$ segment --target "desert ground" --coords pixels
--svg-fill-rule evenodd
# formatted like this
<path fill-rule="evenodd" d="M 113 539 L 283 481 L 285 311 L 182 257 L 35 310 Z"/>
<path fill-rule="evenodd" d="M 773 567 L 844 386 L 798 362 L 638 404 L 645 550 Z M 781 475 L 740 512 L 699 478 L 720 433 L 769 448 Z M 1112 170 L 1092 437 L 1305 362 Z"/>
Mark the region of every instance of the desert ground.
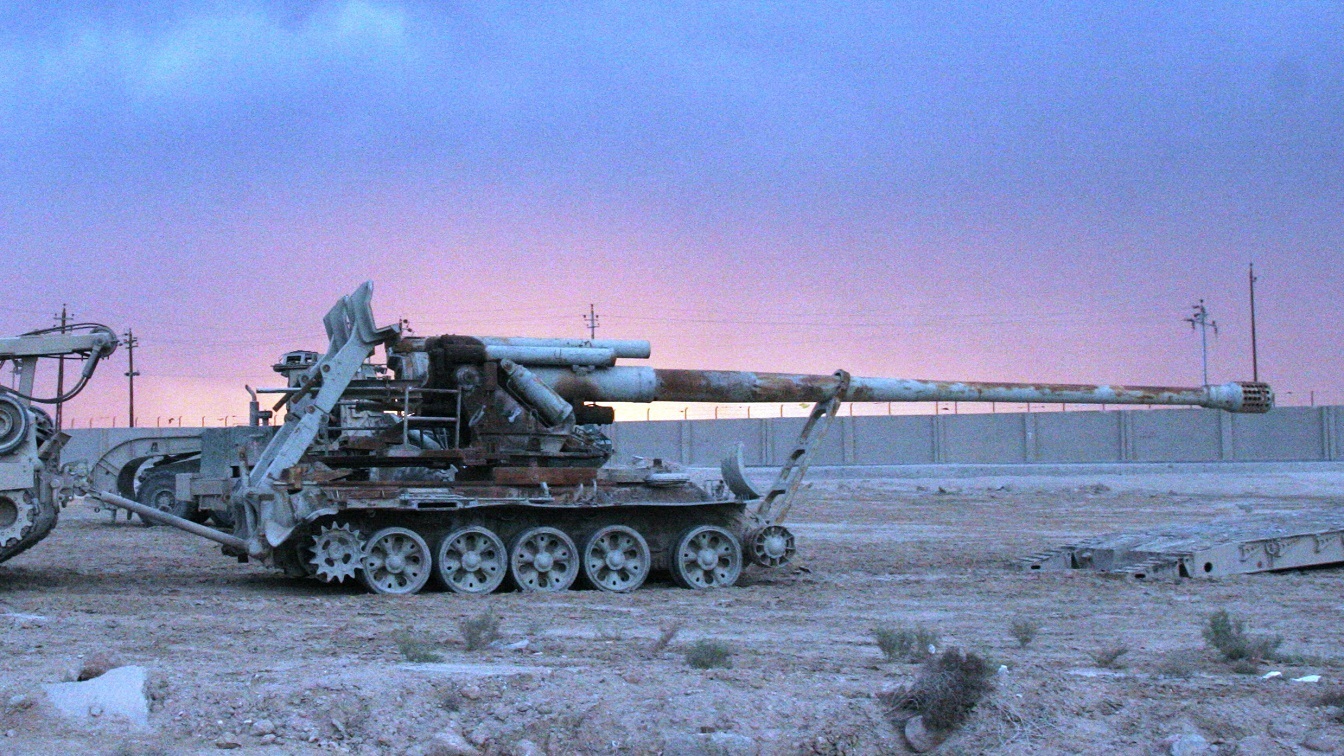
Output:
<path fill-rule="evenodd" d="M 923 628 L 938 633 L 937 647 L 972 651 L 990 662 L 995 687 L 937 752 L 1025 754 L 1196 752 L 1260 754 L 1328 752 L 1344 743 L 1339 709 L 1320 705 L 1321 696 L 1344 678 L 1344 570 L 1325 569 L 1202 580 L 1146 582 L 1086 573 L 1028 573 L 1015 568 L 1024 555 L 1096 534 L 1279 510 L 1340 506 L 1344 475 L 1333 468 L 1260 468 L 1227 472 L 861 479 L 818 479 L 790 515 L 799 543 L 795 565 L 775 571 L 748 570 L 737 588 L 695 593 L 656 579 L 632 595 L 576 590 L 554 595 L 503 593 L 476 598 L 435 591 L 403 598 L 368 595 L 354 585 L 329 586 L 223 558 L 214 544 L 165 527 L 144 528 L 73 502 L 50 538 L 0 569 L 0 754 L 322 753 L 431 753 L 455 741 L 488 754 L 649 753 L 871 754 L 906 752 L 905 739 L 881 695 L 911 683 L 920 665 L 885 659 L 875 643 L 874 629 Z M 45 702 L 42 685 L 72 679 L 86 665 L 140 665 L 148 670 L 149 726 L 137 729 L 113 716 L 64 719 Z M 1255 631 L 1282 636 L 1281 661 L 1236 668 L 1206 646 L 1201 634 L 1211 614 L 1225 608 Z M 501 639 L 487 649 L 466 651 L 461 623 L 488 613 L 500 618 Z M 729 644 L 732 668 L 693 669 L 685 654 L 703 638 Z M 1015 620 L 1039 628 L 1025 647 L 1009 631 Z M 1127 648 L 1112 668 L 1097 665 L 1098 651 Z M 653 649 L 661 634 L 680 628 L 662 650 Z"/>

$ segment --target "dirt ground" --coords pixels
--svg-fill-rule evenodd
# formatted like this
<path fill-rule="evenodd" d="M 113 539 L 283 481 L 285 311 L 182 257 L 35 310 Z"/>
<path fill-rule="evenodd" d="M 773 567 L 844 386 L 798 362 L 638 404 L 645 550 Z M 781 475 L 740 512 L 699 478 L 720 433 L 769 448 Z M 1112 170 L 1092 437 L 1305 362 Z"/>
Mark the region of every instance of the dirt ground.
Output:
<path fill-rule="evenodd" d="M 1235 516 L 1240 513 L 1340 505 L 1344 474 L 1301 472 L 816 482 L 793 512 L 801 570 L 749 571 L 738 588 L 696 593 L 660 581 L 627 596 L 577 590 L 553 596 L 504 593 L 475 599 L 437 591 L 400 599 L 295 579 L 222 557 L 213 544 L 167 528 L 146 528 L 73 504 L 48 540 L 0 568 L 0 754 L 113 754 L 212 753 L 225 746 L 248 754 L 421 752 L 436 733 L 453 730 L 486 753 L 901 753 L 906 747 L 877 695 L 911 682 L 918 665 L 883 661 L 873 629 L 921 626 L 938 632 L 941 644 L 983 654 L 997 670 L 996 688 L 940 753 L 1164 753 L 1170 737 L 1198 733 L 1216 753 L 1316 753 L 1344 742 L 1339 710 L 1317 705 L 1318 696 L 1344 677 L 1344 571 L 1333 569 L 1174 582 L 1141 582 L 1088 574 L 1023 573 L 1013 566 L 1024 555 L 1097 533 Z M 43 701 L 41 684 L 62 681 L 96 656 L 149 669 L 150 728 L 139 732 L 112 718 L 63 721 Z M 1200 630 L 1218 609 L 1227 609 L 1259 631 L 1280 635 L 1290 660 L 1240 674 L 1204 647 Z M 503 620 L 497 648 L 467 652 L 459 623 L 488 611 Z M 692 669 L 684 654 L 699 639 L 724 640 L 733 650 L 731 669 Z M 1023 649 L 1008 630 L 1020 618 L 1039 624 L 1038 636 Z M 1098 669 L 1093 653 L 1124 645 L 1123 669 Z M 406 660 L 407 638 L 442 661 L 416 664 Z M 651 651 L 660 628 L 682 628 L 665 650 Z M 1291 682 L 1309 673 L 1323 676 L 1320 683 Z"/>

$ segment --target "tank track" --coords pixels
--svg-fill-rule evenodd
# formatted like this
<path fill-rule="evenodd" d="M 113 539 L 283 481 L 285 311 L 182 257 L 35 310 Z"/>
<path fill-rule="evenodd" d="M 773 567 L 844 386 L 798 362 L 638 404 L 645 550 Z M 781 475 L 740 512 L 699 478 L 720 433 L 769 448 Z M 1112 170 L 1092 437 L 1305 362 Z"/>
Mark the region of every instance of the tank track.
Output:
<path fill-rule="evenodd" d="M 5 562 L 32 547 L 44 539 L 54 528 L 58 520 L 59 506 L 53 501 L 45 501 L 40 497 L 34 496 L 31 490 L 22 489 L 0 492 L 0 497 L 13 504 L 15 519 L 11 524 L 0 529 L 0 563 Z"/>

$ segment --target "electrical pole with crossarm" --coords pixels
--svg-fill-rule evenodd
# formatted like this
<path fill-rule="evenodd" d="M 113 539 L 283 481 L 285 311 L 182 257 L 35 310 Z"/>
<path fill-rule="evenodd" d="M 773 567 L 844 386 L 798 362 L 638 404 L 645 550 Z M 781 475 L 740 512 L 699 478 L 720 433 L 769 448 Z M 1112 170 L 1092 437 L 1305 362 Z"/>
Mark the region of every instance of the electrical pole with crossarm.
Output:
<path fill-rule="evenodd" d="M 129 404 L 129 427 L 136 428 L 135 409 L 134 378 L 141 374 L 134 368 L 134 351 L 139 341 L 133 334 L 132 330 L 128 329 L 122 343 L 127 348 L 128 360 L 128 370 L 125 374 L 128 378 Z"/>
<path fill-rule="evenodd" d="M 64 368 L 65 356 L 61 355 L 58 359 L 57 372 L 57 398 L 63 396 L 64 390 Z M 69 320 L 74 314 L 67 311 L 67 306 L 63 303 L 61 313 L 54 318 L 59 322 L 60 332 L 64 334 Z M 55 415 L 54 420 L 55 426 L 58 431 L 63 429 L 63 402 L 58 401 L 55 406 Z"/>
<path fill-rule="evenodd" d="M 1199 299 L 1198 304 L 1192 306 L 1193 312 L 1192 316 L 1183 320 L 1190 323 L 1193 330 L 1199 329 L 1201 337 L 1201 346 L 1203 385 L 1209 385 L 1207 355 L 1207 331 L 1211 328 L 1216 336 L 1218 332 L 1217 322 L 1210 320 L 1203 299 Z"/>
<path fill-rule="evenodd" d="M 590 303 L 590 313 L 584 316 L 584 321 L 590 332 L 590 340 L 595 339 L 595 334 L 599 324 L 599 315 L 595 312 L 595 308 L 594 304 Z"/>

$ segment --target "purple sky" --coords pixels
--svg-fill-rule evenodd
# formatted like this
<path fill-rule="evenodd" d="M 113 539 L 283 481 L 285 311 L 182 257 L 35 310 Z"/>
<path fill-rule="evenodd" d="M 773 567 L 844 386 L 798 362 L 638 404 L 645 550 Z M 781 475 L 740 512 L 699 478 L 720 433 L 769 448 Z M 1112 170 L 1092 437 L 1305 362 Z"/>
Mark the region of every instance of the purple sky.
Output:
<path fill-rule="evenodd" d="M 166 3 L 153 12 L 68 3 L 0 3 L 0 248 L 6 273 L 0 333 L 45 326 L 64 302 L 78 314 L 139 335 L 139 417 L 185 416 L 190 424 L 245 412 L 244 383 L 273 383 L 269 365 L 286 349 L 322 347 L 321 315 L 336 297 L 373 278 L 378 319 L 408 318 L 418 333 L 580 336 L 589 301 L 602 314 L 601 336 L 651 338 L 655 365 L 975 379 L 1198 384 L 1198 339 L 1181 320 L 1201 296 L 1223 329 L 1210 350 L 1212 381 L 1250 378 L 1245 264 L 1257 263 L 1262 376 L 1276 384 L 1282 403 L 1343 402 L 1344 342 L 1338 299 L 1344 287 L 1344 7 L 1337 3 L 1054 5 L 882 3 L 564 4 L 329 3 Z M 73 418 L 125 419 L 125 351 L 66 412 Z"/>

